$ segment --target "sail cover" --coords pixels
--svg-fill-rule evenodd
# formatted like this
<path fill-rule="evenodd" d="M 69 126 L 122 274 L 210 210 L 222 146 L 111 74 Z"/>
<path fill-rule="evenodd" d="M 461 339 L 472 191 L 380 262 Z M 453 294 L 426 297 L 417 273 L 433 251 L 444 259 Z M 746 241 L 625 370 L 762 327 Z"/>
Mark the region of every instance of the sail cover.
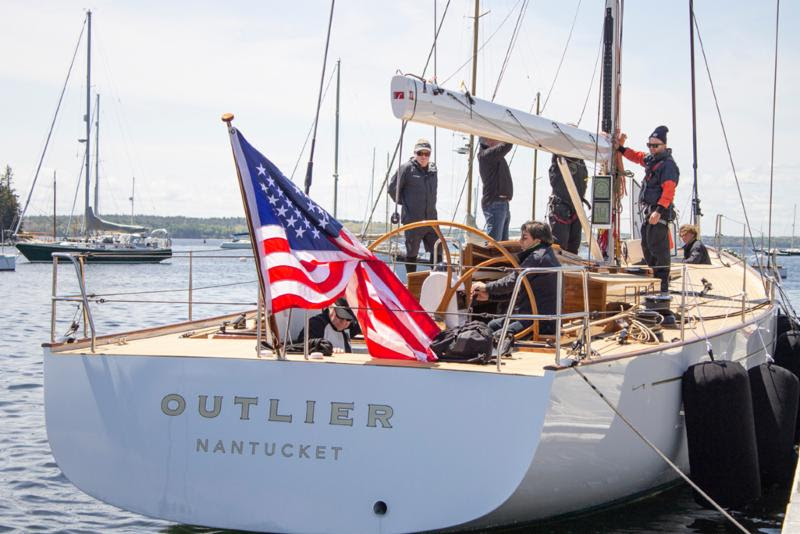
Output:
<path fill-rule="evenodd" d="M 101 219 L 94 214 L 93 209 L 89 206 L 86 213 L 88 231 L 108 231 L 126 233 L 133 233 L 144 232 L 149 229 L 145 227 L 136 225 L 128 225 L 115 223 Z"/>
<path fill-rule="evenodd" d="M 403 120 L 422 123 L 537 149 L 587 161 L 607 162 L 611 153 L 611 145 L 606 135 L 587 131 L 543 117 L 477 98 L 461 91 L 452 91 L 410 76 L 394 76 L 391 83 L 391 95 L 392 109 L 395 117 Z"/>

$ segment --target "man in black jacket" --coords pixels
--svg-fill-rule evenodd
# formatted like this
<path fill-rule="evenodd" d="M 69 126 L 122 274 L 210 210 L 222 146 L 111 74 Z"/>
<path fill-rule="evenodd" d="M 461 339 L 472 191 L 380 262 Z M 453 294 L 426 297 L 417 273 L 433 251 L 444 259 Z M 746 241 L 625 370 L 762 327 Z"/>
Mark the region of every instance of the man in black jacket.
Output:
<path fill-rule="evenodd" d="M 431 144 L 425 139 L 419 139 L 414 148 L 414 156 L 407 162 L 401 165 L 392 177 L 388 189 L 388 193 L 393 201 L 402 206 L 401 223 L 406 224 L 424 220 L 436 220 L 438 216 L 436 207 L 438 178 L 435 164 L 430 162 L 431 150 Z M 420 243 L 424 244 L 425 249 L 431 256 L 437 237 L 432 227 L 425 227 L 405 231 L 406 261 L 406 272 L 415 272 Z"/>
<path fill-rule="evenodd" d="M 498 241 L 508 240 L 509 236 L 510 210 L 508 205 L 513 196 L 513 184 L 508 164 L 504 158 L 514 145 L 487 138 L 480 138 L 478 155 L 479 171 L 483 186 L 481 205 L 486 221 L 486 233 Z"/>
<path fill-rule="evenodd" d="M 530 221 L 523 224 L 521 228 L 520 243 L 523 249 L 518 256 L 520 268 L 535 267 L 559 267 L 560 263 L 552 249 L 553 237 L 549 225 L 536 221 Z M 557 299 L 561 297 L 557 293 L 557 274 L 553 272 L 527 274 L 527 278 L 532 288 L 538 314 L 555 314 Z M 510 298 L 518 277 L 518 272 L 514 271 L 500 279 L 488 283 L 478 282 L 473 284 L 473 294 L 480 302 L 491 299 Z M 532 307 L 526 291 L 521 287 L 514 312 L 521 314 L 531 314 Z M 516 334 L 531 324 L 531 321 L 522 321 L 516 320 L 509 323 L 508 332 Z M 555 320 L 540 321 L 539 332 L 542 334 L 555 334 Z M 502 329 L 504 318 L 500 317 L 490 321 L 488 325 L 492 331 L 498 331 Z"/>
<path fill-rule="evenodd" d="M 559 156 L 553 153 L 549 174 L 552 192 L 548 205 L 548 217 L 555 241 L 564 250 L 577 254 L 580 246 L 582 227 L 575 208 L 573 204 L 559 166 L 557 160 Z M 563 157 L 569 169 L 579 196 L 582 200 L 587 188 L 588 172 L 583 160 L 576 158 Z"/>
<path fill-rule="evenodd" d="M 685 224 L 679 228 L 679 234 L 684 244 L 683 250 L 684 252 L 684 263 L 693 264 L 703 264 L 710 265 L 711 261 L 708 251 L 704 244 L 698 238 L 698 230 L 695 225 Z"/>
<path fill-rule="evenodd" d="M 653 270 L 654 276 L 661 280 L 660 289 L 663 294 L 669 291 L 669 277 L 671 257 L 669 230 L 669 223 L 676 217 L 673 202 L 679 179 L 679 169 L 672 156 L 672 151 L 667 146 L 668 127 L 662 125 L 655 128 L 649 137 L 647 145 L 649 155 L 624 146 L 627 137 L 624 133 L 620 134 L 616 142 L 617 150 L 627 159 L 644 166 L 646 170 L 639 196 L 639 206 L 644 222 L 641 228 L 641 244 L 645 261 Z"/>

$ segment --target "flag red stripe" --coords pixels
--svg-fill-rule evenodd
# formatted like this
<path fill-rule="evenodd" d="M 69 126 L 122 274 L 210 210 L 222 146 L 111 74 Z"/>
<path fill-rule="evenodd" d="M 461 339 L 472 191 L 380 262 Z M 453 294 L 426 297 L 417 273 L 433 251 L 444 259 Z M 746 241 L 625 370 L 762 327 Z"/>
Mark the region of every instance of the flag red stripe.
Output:
<path fill-rule="evenodd" d="M 332 262 L 328 264 L 331 273 L 322 281 L 318 282 L 310 278 L 306 272 L 293 266 L 283 265 L 268 268 L 267 272 L 272 283 L 282 280 L 290 280 L 303 284 L 320 293 L 326 293 L 334 289 L 341 282 L 344 271 L 344 262 Z"/>

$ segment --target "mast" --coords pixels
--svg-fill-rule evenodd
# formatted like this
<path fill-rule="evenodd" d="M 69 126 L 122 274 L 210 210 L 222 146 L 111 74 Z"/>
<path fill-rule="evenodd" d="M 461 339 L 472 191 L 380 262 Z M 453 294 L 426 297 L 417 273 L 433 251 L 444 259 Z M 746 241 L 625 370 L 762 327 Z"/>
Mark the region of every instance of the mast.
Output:
<path fill-rule="evenodd" d="M 133 225 L 134 219 L 134 208 L 135 186 L 135 177 L 136 176 L 132 177 L 132 186 L 131 195 L 129 198 L 129 200 L 131 204 L 131 211 L 130 224 Z"/>
<path fill-rule="evenodd" d="M 472 212 L 472 193 L 473 171 L 474 149 L 474 135 L 471 134 L 469 140 L 469 153 L 467 181 L 467 210 L 466 225 L 475 227 L 476 223 L 475 217 Z M 472 70 L 471 95 L 474 97 L 476 93 L 477 77 L 477 62 L 479 22 L 480 0 L 475 0 L 474 11 L 473 53 L 472 60 Z"/>
<path fill-rule="evenodd" d="M 54 243 L 57 238 L 57 227 L 56 204 L 56 172 L 54 169 L 53 178 L 53 237 Z"/>
<path fill-rule="evenodd" d="M 536 185 L 538 170 L 538 149 L 534 149 L 533 169 L 532 188 L 532 211 L 531 220 L 536 220 Z M 536 114 L 539 115 L 540 111 L 540 92 L 537 91 L 536 98 Z"/>
<path fill-rule="evenodd" d="M 438 42 L 437 35 L 438 19 L 437 8 L 438 0 L 433 0 L 433 10 L 434 14 L 433 21 L 433 36 L 434 40 L 433 47 L 433 78 L 438 84 L 437 71 L 437 50 Z M 437 135 L 438 133 L 436 125 L 433 129 L 433 149 L 431 161 L 437 162 Z"/>
<path fill-rule="evenodd" d="M 797 205 L 795 203 L 794 207 L 793 220 L 792 231 L 791 244 L 790 248 L 794 248 L 795 227 L 796 219 L 796 209 Z"/>
<path fill-rule="evenodd" d="M 86 127 L 85 176 L 85 200 L 84 223 L 84 236 L 88 237 L 89 232 L 88 217 L 90 202 L 90 165 L 91 157 L 90 159 L 91 101 L 91 11 L 87 11 L 87 68 L 86 91 L 86 112 L 85 119 Z"/>
<path fill-rule="evenodd" d="M 610 136 L 615 135 L 619 132 L 620 100 L 621 87 L 620 82 L 621 46 L 621 13 L 619 0 L 606 0 L 603 45 L 602 109 L 601 130 Z M 602 170 L 608 172 L 612 178 L 614 201 L 612 207 L 613 211 L 612 224 L 609 236 L 609 248 L 613 247 L 613 250 L 606 249 L 609 258 L 617 262 L 621 254 L 620 244 L 617 238 L 620 228 L 620 218 L 619 207 L 621 203 L 620 195 L 622 190 L 619 181 L 625 178 L 619 172 L 616 155 L 611 155 L 608 168 Z M 592 235 L 586 238 L 591 239 Z"/>
<path fill-rule="evenodd" d="M 335 141 L 334 164 L 334 197 L 333 214 L 334 218 L 337 218 L 338 210 L 338 187 L 339 175 L 338 171 L 339 151 L 339 141 L 340 97 L 340 72 L 341 60 L 337 58 L 337 63 L 336 67 L 337 71 L 336 101 L 335 122 Z"/>
<path fill-rule="evenodd" d="M 698 178 L 697 171 L 698 167 L 697 150 L 696 108 L 695 68 L 694 35 L 694 23 L 693 0 L 689 0 L 690 47 L 691 81 L 692 121 L 692 132 L 693 136 L 692 140 L 693 152 L 693 180 L 692 203 L 692 223 L 698 228 L 698 239 L 700 236 L 700 227 L 702 214 L 700 208 L 700 201 L 698 191 Z"/>
<path fill-rule="evenodd" d="M 99 184 L 99 127 L 100 105 L 100 95 L 96 93 L 96 109 L 95 132 L 95 173 L 94 196 L 94 211 L 97 216 L 100 212 L 99 207 L 99 190 L 98 192 Z"/>

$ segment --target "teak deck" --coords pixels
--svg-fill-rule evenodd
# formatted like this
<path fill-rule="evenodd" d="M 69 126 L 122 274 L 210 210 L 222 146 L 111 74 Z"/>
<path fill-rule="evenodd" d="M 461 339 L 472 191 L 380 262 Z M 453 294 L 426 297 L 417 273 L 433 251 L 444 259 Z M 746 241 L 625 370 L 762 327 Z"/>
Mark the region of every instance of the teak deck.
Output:
<path fill-rule="evenodd" d="M 663 341 L 656 343 L 633 342 L 621 345 L 614 336 L 592 340 L 593 357 L 581 361 L 582 365 L 595 363 L 673 348 L 740 327 L 763 315 L 771 306 L 759 274 L 749 267 L 743 277 L 741 260 L 723 255 L 724 263 L 716 257 L 711 265 L 693 265 L 687 267 L 686 291 L 687 322 L 682 342 L 680 324 L 663 329 Z M 254 337 L 240 335 L 230 329 L 226 335 L 219 335 L 221 323 L 236 316 L 221 317 L 114 335 L 98 337 L 96 353 L 111 356 L 148 356 L 259 359 L 272 362 L 277 357 L 270 351 L 262 351 L 260 356 L 256 354 Z M 609 302 L 627 301 L 634 305 L 641 296 L 636 290 L 654 287 L 655 278 L 625 274 L 592 273 L 589 285 L 590 307 L 596 311 L 605 311 Z M 472 372 L 497 373 L 496 365 L 480 365 L 440 362 L 429 363 L 412 361 L 375 359 L 370 357 L 364 344 L 355 342 L 353 353 L 338 354 L 318 360 L 306 360 L 302 354 L 287 354 L 287 361 L 317 365 L 339 364 L 387 366 L 453 370 Z M 555 364 L 554 348 L 525 348 L 514 351 L 511 356 L 502 360 L 502 373 L 538 376 Z M 72 344 L 45 344 L 56 354 L 91 354 L 88 340 L 84 339 Z M 673 265 L 671 288 L 673 292 L 672 309 L 677 311 L 681 304 L 682 277 L 682 264 Z M 582 292 L 576 293 L 565 286 L 565 312 L 583 308 Z M 569 356 L 568 351 L 575 337 L 566 334 L 562 339 L 562 359 Z M 703 288 L 701 278 L 712 284 L 712 289 L 702 297 L 697 295 Z M 744 286 L 747 296 L 743 314 L 741 294 Z M 248 326 L 253 327 L 255 313 L 250 310 Z M 570 279 L 575 278 L 580 288 L 580 275 L 570 275 Z M 601 332 L 604 327 L 600 324 L 592 333 Z"/>

